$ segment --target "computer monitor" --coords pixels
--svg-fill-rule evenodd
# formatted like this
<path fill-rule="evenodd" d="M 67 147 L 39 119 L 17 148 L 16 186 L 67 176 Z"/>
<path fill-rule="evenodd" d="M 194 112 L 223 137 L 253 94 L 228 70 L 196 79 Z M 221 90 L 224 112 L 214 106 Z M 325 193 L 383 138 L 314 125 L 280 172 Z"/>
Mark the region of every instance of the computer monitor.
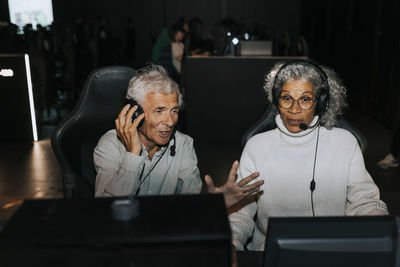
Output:
<path fill-rule="evenodd" d="M 370 266 L 399 266 L 399 237 L 398 239 L 400 218 L 385 216 L 377 217 L 332 217 L 310 218 L 270 218 L 268 225 L 263 267 L 304 266 L 361 266 L 365 267 Z"/>
<path fill-rule="evenodd" d="M 243 56 L 272 56 L 272 41 L 241 41 L 240 44 L 240 55 Z"/>
<path fill-rule="evenodd" d="M 9 12 L 10 17 L 10 21 L 18 26 L 20 30 L 27 24 L 32 24 L 32 29 L 37 29 L 37 25 L 39 24 L 44 27 L 50 25 L 53 21 L 53 15 L 52 0 L 37 0 L 33 1 L 21 0 L 8 0 Z"/>

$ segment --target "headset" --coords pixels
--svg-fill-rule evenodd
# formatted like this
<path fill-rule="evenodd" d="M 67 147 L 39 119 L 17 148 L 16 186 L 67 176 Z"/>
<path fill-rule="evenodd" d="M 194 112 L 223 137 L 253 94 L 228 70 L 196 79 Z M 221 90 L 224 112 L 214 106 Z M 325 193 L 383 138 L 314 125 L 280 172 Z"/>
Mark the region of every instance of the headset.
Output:
<path fill-rule="evenodd" d="M 291 60 L 280 67 L 275 76 L 273 84 L 272 91 L 273 104 L 278 110 L 279 103 L 279 99 L 281 91 L 278 86 L 278 82 L 279 76 L 283 70 L 289 66 L 296 65 L 301 65 L 309 67 L 313 69 L 317 72 L 321 79 L 322 83 L 319 89 L 316 97 L 317 101 L 317 106 L 315 110 L 315 114 L 319 116 L 318 120 L 313 126 L 309 126 L 305 124 L 300 124 L 299 126 L 302 130 L 306 130 L 310 128 L 313 128 L 318 125 L 316 145 L 314 155 L 313 169 L 312 178 L 310 183 L 311 199 L 311 209 L 313 217 L 315 217 L 314 205 L 313 198 L 313 193 L 316 187 L 315 176 L 315 169 L 316 165 L 317 155 L 319 140 L 320 127 L 319 123 L 320 119 L 327 109 L 329 104 L 330 97 L 329 95 L 330 89 L 328 81 L 328 76 L 318 64 L 312 61 L 306 60 Z"/>
<path fill-rule="evenodd" d="M 127 98 L 126 97 L 123 103 L 123 106 L 130 104 L 130 108 L 134 107 L 136 104 L 137 108 L 132 117 L 132 122 L 142 114 L 144 113 L 144 111 L 141 105 L 136 102 L 136 100 Z M 144 117 L 140 123 L 139 123 L 137 128 L 139 128 L 143 125 L 144 121 Z"/>
<path fill-rule="evenodd" d="M 281 91 L 278 85 L 279 76 L 283 70 L 290 66 L 297 65 L 301 65 L 309 67 L 313 69 L 317 72 L 321 79 L 322 83 L 318 91 L 317 98 L 316 96 L 317 102 L 317 106 L 315 111 L 316 115 L 320 117 L 325 113 L 328 107 L 330 98 L 329 93 L 330 90 L 328 80 L 328 76 L 320 66 L 316 63 L 312 61 L 308 60 L 291 60 L 280 67 L 275 76 L 272 89 L 272 93 L 273 103 L 277 109 L 279 105 L 279 99 Z"/>

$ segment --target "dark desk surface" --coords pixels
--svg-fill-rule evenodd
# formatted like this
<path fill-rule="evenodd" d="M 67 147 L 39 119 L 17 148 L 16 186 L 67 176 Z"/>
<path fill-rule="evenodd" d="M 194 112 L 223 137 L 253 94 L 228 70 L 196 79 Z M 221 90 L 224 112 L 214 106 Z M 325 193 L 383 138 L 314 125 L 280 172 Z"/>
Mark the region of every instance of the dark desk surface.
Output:
<path fill-rule="evenodd" d="M 139 198 L 139 213 L 138 217 L 128 221 L 119 221 L 112 217 L 111 204 L 115 199 L 108 198 L 89 200 L 73 200 L 51 199 L 25 201 L 20 208 L 5 226 L 0 236 L 2 240 L 22 242 L 31 244 L 40 243 L 89 245 L 98 243 L 127 244 L 140 244 L 144 242 L 167 242 L 184 241 L 186 236 L 189 240 L 207 240 L 208 236 L 212 239 L 229 240 L 230 236 L 229 223 L 226 216 L 226 209 L 221 195 L 165 196 L 143 197 Z"/>
<path fill-rule="evenodd" d="M 110 205 L 113 200 L 109 198 L 80 201 L 62 200 L 26 200 L 0 233 L 0 250 L 1 266 L 71 266 L 133 266 L 137 267 L 146 266 L 217 266 L 229 266 L 231 251 L 229 223 L 226 214 L 226 210 L 222 195 L 207 194 L 201 195 L 142 197 L 138 198 L 140 206 L 138 217 L 129 221 L 118 221 L 113 218 Z"/>
<path fill-rule="evenodd" d="M 29 265 L 46 266 L 128 266 L 134 257 L 135 266 L 219 266 L 229 266 L 229 258 L 231 251 L 229 226 L 225 215 L 226 211 L 222 197 L 214 195 L 206 196 L 185 196 L 183 204 L 178 197 L 148 197 L 141 199 L 141 215 L 136 219 L 126 222 L 117 221 L 111 216 L 110 205 L 113 200 L 109 198 L 83 201 L 49 200 L 30 200 L 25 202 L 0 233 L 0 255 L 2 266 L 9 264 L 15 266 Z M 263 252 L 237 251 L 238 266 L 262 267 Z M 203 206 L 212 208 L 203 209 Z"/>
<path fill-rule="evenodd" d="M 262 267 L 263 259 L 264 252 L 260 251 L 237 251 L 238 263 L 238 267 Z"/>

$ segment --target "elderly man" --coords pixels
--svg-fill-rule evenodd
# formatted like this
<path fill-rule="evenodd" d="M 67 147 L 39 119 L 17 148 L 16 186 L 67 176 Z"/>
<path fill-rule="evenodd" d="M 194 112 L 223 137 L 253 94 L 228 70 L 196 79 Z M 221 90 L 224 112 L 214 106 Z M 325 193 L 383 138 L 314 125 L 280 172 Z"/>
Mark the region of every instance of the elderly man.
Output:
<path fill-rule="evenodd" d="M 202 185 L 192 138 L 175 130 L 179 109 L 182 103 L 182 98 L 177 84 L 169 78 L 166 72 L 161 66 L 151 65 L 138 71 L 137 75 L 131 79 L 125 98 L 136 101 L 125 105 L 115 121 L 116 129 L 109 131 L 103 135 L 94 151 L 94 162 L 97 173 L 95 189 L 95 197 L 108 196 L 184 194 L 194 194 L 200 192 Z M 238 162 L 235 161 L 230 172 L 226 183 L 220 187 L 215 187 L 210 176 L 205 177 L 209 193 L 224 193 L 225 204 L 230 207 L 245 196 L 256 193 L 263 182 L 247 184 L 257 177 L 259 173 L 253 173 L 238 183 L 235 182 Z"/>

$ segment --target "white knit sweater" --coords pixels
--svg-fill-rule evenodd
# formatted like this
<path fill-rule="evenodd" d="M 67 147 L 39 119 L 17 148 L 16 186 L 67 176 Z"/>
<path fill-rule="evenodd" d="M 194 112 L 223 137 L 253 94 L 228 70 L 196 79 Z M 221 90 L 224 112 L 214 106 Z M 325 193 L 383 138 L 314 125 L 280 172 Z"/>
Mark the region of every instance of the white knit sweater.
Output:
<path fill-rule="evenodd" d="M 244 248 L 248 238 L 253 237 L 248 246 L 249 250 L 263 250 L 269 217 L 281 217 L 312 216 L 310 183 L 312 179 L 315 149 L 318 133 L 318 127 L 295 134 L 289 132 L 283 124 L 279 114 L 275 120 L 279 128 L 253 136 L 247 143 L 242 154 L 238 173 L 240 179 L 257 170 L 260 174 L 259 178 L 265 182 L 261 189 L 263 193 L 256 202 L 251 203 L 229 216 L 232 232 L 232 242 L 239 250 Z M 315 216 L 377 215 L 384 215 L 388 213 L 385 203 L 379 199 L 379 191 L 365 167 L 362 153 L 354 136 L 348 131 L 339 128 L 327 129 L 320 126 L 318 147 L 315 170 L 315 179 L 316 185 L 313 197 Z M 317 121 L 316 116 L 311 124 L 312 125 Z M 254 223 L 254 217 L 257 212 L 257 219 Z"/>

